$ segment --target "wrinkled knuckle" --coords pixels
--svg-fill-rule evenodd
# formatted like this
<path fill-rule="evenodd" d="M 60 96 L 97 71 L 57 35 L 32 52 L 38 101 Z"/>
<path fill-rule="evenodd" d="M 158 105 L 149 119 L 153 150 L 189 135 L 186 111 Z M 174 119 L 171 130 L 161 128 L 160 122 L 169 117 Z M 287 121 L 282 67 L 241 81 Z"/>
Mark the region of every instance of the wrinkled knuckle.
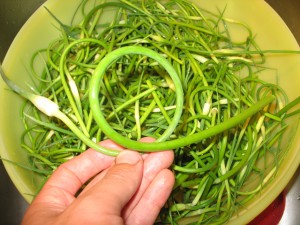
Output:
<path fill-rule="evenodd" d="M 138 175 L 137 170 L 132 166 L 126 165 L 122 165 L 122 167 L 116 166 L 115 167 L 111 169 L 109 173 L 112 179 L 115 179 L 122 182 L 127 183 L 131 183 L 136 182 Z"/>

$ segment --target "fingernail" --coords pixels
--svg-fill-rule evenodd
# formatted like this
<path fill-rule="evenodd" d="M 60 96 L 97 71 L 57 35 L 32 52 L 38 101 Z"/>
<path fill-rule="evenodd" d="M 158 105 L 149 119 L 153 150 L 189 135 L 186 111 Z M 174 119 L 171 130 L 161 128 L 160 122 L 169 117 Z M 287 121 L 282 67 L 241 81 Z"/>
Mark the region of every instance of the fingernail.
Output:
<path fill-rule="evenodd" d="M 139 153 L 132 151 L 125 150 L 123 151 L 117 156 L 116 160 L 116 164 L 119 164 L 124 163 L 134 165 L 138 163 L 141 159 L 141 157 Z"/>

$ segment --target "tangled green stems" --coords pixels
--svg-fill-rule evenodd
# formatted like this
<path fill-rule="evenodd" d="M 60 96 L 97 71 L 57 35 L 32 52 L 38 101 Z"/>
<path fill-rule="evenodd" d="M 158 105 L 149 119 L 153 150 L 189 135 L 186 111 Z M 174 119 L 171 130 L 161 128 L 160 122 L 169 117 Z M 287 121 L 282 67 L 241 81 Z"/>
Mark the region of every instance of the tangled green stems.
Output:
<path fill-rule="evenodd" d="M 46 48 L 36 52 L 30 62 L 31 71 L 37 84 L 30 87 L 36 94 L 25 92 L 15 85 L 1 72 L 3 78 L 11 88 L 29 100 L 22 108 L 22 120 L 25 130 L 21 138 L 22 146 L 28 153 L 29 159 L 34 171 L 44 175 L 50 174 L 59 165 L 84 151 L 89 147 L 108 155 L 115 156 L 120 152 L 103 148 L 96 143 L 108 138 L 127 148 L 143 152 L 149 152 L 173 149 L 175 157 L 173 168 L 176 178 L 176 183 L 166 206 L 162 211 L 159 219 L 162 223 L 175 224 L 182 218 L 197 215 L 197 221 L 189 221 L 193 224 L 225 223 L 239 206 L 253 198 L 274 175 L 286 151 L 282 140 L 288 128 L 285 119 L 299 113 L 297 109 L 291 113 L 289 112 L 300 103 L 300 97 L 289 103 L 287 96 L 277 84 L 270 84 L 258 78 L 261 72 L 271 71 L 262 64 L 267 58 L 264 54 L 293 53 L 293 51 L 275 50 L 261 50 L 255 42 L 251 29 L 245 24 L 224 17 L 224 11 L 217 15 L 200 8 L 193 3 L 183 0 L 172 0 L 164 2 L 152 0 L 124 0 L 102 3 L 87 11 L 88 0 L 84 0 L 77 13 L 82 12 L 83 20 L 78 24 L 65 25 L 48 10 L 61 27 L 61 35 Z M 246 33 L 247 39 L 236 42 L 231 39 L 231 24 Z M 137 140 L 144 136 L 152 136 L 158 140 L 154 143 L 141 143 Z M 116 10 L 108 24 L 101 21 L 106 11 Z M 253 175 L 258 182 L 249 189 L 245 189 L 245 184 L 251 182 Z M 39 64 L 45 65 L 42 74 L 34 67 Z M 42 107 L 38 104 L 46 102 L 54 107 Z M 262 166 L 258 166 L 258 160 Z"/>
<path fill-rule="evenodd" d="M 88 137 L 74 124 L 70 118 L 66 116 L 63 112 L 60 111 L 58 105 L 52 101 L 47 98 L 29 92 L 24 90 L 17 85 L 15 84 L 8 78 L 3 70 L 2 66 L 0 64 L 0 74 L 2 78 L 5 82 L 11 89 L 12 90 L 23 97 L 28 100 L 43 113 L 48 116 L 51 117 L 55 117 L 60 120 L 65 124 L 66 124 L 71 131 L 86 144 L 91 148 L 92 148 L 102 153 L 107 155 L 116 156 L 119 152 L 119 151 L 107 149 L 95 143 Z"/>
<path fill-rule="evenodd" d="M 170 141 L 166 141 L 177 126 L 180 119 L 183 108 L 183 94 L 182 87 L 176 72 L 166 59 L 161 56 L 157 53 L 151 50 L 141 47 L 136 46 L 132 47 L 124 47 L 114 51 L 107 55 L 99 64 L 91 81 L 89 95 L 91 108 L 95 119 L 99 126 L 107 136 L 119 144 L 130 149 L 145 152 L 151 152 L 174 149 L 195 143 L 223 132 L 237 125 L 261 110 L 267 105 L 274 101 L 275 97 L 270 95 L 266 97 L 236 116 L 228 120 L 209 129 L 196 134 Z M 155 143 L 143 143 L 126 138 L 114 130 L 106 120 L 102 113 L 99 103 L 99 92 L 101 80 L 108 66 L 118 58 L 128 54 L 141 54 L 152 58 L 160 62 L 161 64 L 169 73 L 173 80 L 175 85 L 177 98 L 176 104 L 176 108 L 173 119 L 164 133 Z M 118 151 L 111 150 L 101 147 L 93 142 L 81 131 L 77 127 L 65 114 L 60 111 L 55 103 L 49 100 L 44 98 L 40 101 L 40 96 L 35 95 L 27 92 L 22 89 L 9 80 L 0 65 L 0 73 L 3 79 L 11 89 L 29 100 L 44 113 L 49 116 L 53 116 L 61 120 L 85 143 L 90 147 L 105 154 L 115 156 Z"/>
<path fill-rule="evenodd" d="M 178 139 L 170 141 L 166 141 L 170 136 L 178 125 L 183 109 L 183 92 L 180 80 L 176 72 L 167 60 L 157 53 L 149 49 L 138 46 L 128 46 L 113 51 L 106 56 L 99 64 L 95 71 L 90 83 L 89 98 L 93 115 L 100 128 L 108 137 L 124 147 L 134 150 L 151 152 L 178 148 L 198 142 L 204 139 L 218 134 L 237 125 L 253 115 L 272 102 L 276 98 L 273 96 L 268 96 L 257 103 L 253 106 L 234 117 L 209 129 L 187 137 L 178 138 Z M 106 71 L 110 64 L 120 57 L 129 54 L 141 54 L 152 58 L 159 62 L 170 75 L 174 82 L 176 95 L 176 106 L 174 115 L 170 124 L 163 134 L 157 139 L 155 143 L 141 143 L 127 138 L 123 136 L 112 128 L 103 115 L 99 102 L 99 91 L 101 82 Z"/>

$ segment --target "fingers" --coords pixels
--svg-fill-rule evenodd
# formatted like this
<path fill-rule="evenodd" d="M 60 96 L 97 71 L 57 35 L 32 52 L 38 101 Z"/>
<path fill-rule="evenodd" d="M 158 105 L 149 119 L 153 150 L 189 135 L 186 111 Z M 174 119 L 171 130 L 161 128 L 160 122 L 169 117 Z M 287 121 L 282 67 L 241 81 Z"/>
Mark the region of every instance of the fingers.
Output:
<path fill-rule="evenodd" d="M 43 188 L 34 200 L 30 207 L 26 213 L 25 217 L 30 214 L 35 213 L 35 211 L 47 210 L 50 215 L 52 209 L 56 213 L 61 212 L 69 205 L 74 201 L 76 192 L 80 189 L 85 182 L 98 173 L 107 168 L 114 162 L 114 157 L 107 156 L 93 150 L 89 149 L 80 155 L 65 163 L 60 166 L 56 170 L 45 184 Z M 109 148 L 118 150 L 122 148 L 111 141 L 105 141 L 100 143 L 101 145 Z"/>
<path fill-rule="evenodd" d="M 122 213 L 125 219 L 129 217 L 133 210 L 139 203 L 140 199 L 143 197 L 144 193 L 153 180 L 158 174 L 160 171 L 169 168 L 172 163 L 174 158 L 174 154 L 173 151 L 162 151 L 164 152 L 159 152 L 147 154 L 143 155 L 144 161 L 143 179 L 141 184 L 136 194 L 135 195 L 124 209 Z M 147 138 L 145 138 L 145 139 L 140 140 L 144 142 L 147 141 L 153 141 L 153 139 Z"/>
<path fill-rule="evenodd" d="M 103 215 L 102 219 L 105 221 L 105 215 L 109 215 L 110 217 L 111 224 L 118 224 L 120 221 L 121 210 L 136 192 L 141 182 L 143 174 L 143 161 L 141 155 L 137 152 L 125 150 L 118 155 L 116 159 L 116 164 L 109 169 L 104 177 L 96 184 L 91 188 L 79 196 L 66 210 L 76 214 L 84 211 L 88 208 L 90 215 Z M 86 224 L 90 224 L 91 221 L 85 221 Z"/>
<path fill-rule="evenodd" d="M 91 188 L 100 181 L 102 180 L 102 179 L 106 174 L 108 170 L 108 167 L 107 169 L 103 171 L 95 177 L 93 179 L 84 189 L 81 193 L 82 194 L 89 190 Z M 145 137 L 140 140 L 142 142 L 152 142 L 156 139 L 149 137 Z M 150 154 L 143 154 L 142 157 L 144 161 L 148 156 Z M 113 162 L 111 166 L 115 165 L 113 164 Z"/>
<path fill-rule="evenodd" d="M 157 175 L 152 181 L 145 191 L 137 206 L 133 209 L 131 213 L 126 220 L 126 224 L 131 225 L 153 225 L 161 209 L 164 205 L 168 198 L 172 190 L 175 180 L 173 173 L 169 169 L 165 169 L 160 171 Z"/>

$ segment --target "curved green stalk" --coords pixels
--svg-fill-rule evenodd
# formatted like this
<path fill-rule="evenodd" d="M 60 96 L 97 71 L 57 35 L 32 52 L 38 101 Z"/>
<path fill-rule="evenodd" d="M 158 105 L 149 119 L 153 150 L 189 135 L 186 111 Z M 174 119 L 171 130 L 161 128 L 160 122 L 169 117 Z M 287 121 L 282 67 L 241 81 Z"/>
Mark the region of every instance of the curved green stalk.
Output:
<path fill-rule="evenodd" d="M 138 46 L 129 46 L 127 47 L 123 47 L 113 51 L 106 55 L 106 57 L 101 61 L 96 69 L 92 78 L 89 93 L 89 99 L 92 111 L 95 119 L 99 126 L 108 137 L 114 136 L 114 139 L 122 139 L 124 142 L 123 136 L 113 130 L 107 122 L 105 118 L 102 113 L 101 108 L 99 104 L 99 96 L 100 82 L 109 66 L 116 60 L 121 57 L 131 54 L 140 54 L 151 58 L 155 60 L 160 63 L 169 74 L 174 82 L 176 95 L 176 107 L 174 115 L 172 120 L 168 127 L 162 135 L 158 139 L 158 141 L 163 141 L 169 138 L 175 129 L 180 119 L 182 111 L 183 105 L 183 90 L 178 76 L 176 72 L 170 63 L 163 57 L 158 53 L 146 48 Z M 120 142 L 117 140 L 116 141 L 118 143 Z M 127 141 L 128 139 L 124 140 Z"/>

